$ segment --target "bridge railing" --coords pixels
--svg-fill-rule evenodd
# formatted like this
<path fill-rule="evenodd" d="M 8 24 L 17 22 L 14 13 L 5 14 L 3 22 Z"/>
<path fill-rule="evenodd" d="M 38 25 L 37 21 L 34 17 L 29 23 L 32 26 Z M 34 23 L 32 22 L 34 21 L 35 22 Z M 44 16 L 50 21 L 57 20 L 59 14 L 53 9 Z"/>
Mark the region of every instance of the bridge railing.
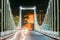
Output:
<path fill-rule="evenodd" d="M 9 0 L 3 0 L 2 2 L 5 2 L 2 4 L 3 5 L 3 9 L 4 9 L 3 13 L 0 14 L 4 14 L 2 15 L 3 17 L 0 18 L 4 18 L 1 21 L 3 21 L 1 24 L 3 24 L 3 26 L 1 26 L 1 32 L 0 32 L 0 37 L 8 35 L 8 34 L 11 34 L 11 33 L 15 32 L 15 28 L 16 27 L 13 19 L 13 16 L 11 11 L 11 8 L 10 8 L 10 3 L 9 3 Z M 4 5 L 3 5 L 4 4 Z"/>
<path fill-rule="evenodd" d="M 50 35 L 52 37 L 52 36 L 56 38 L 60 38 L 60 33 L 59 33 L 60 31 L 59 31 L 60 29 L 59 29 L 59 12 L 58 12 L 59 9 L 58 8 L 60 7 L 58 6 L 59 3 L 58 3 L 59 0 L 56 1 L 56 0 L 50 0 L 49 3 L 47 10 L 44 21 L 44 20 L 41 28 L 42 28 L 41 32 L 43 32 L 43 33 Z M 53 6 L 54 5 L 54 6 Z M 57 6 L 57 7 L 56 7 Z M 57 9 L 56 8 L 57 8 Z M 58 9 L 58 10 L 57 9 Z M 57 15 L 56 15 L 57 14 Z M 58 17 L 58 18 L 57 17 Z"/>

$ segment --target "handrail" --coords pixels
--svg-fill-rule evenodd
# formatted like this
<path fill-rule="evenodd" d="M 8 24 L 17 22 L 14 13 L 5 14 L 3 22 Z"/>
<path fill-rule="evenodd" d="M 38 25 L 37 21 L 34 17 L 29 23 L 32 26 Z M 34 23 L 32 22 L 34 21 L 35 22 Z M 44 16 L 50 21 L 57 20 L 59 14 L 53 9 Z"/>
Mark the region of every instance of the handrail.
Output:
<path fill-rule="evenodd" d="M 14 33 L 12 33 L 3 37 L 0 37 L 0 40 L 4 40 L 14 35 Z"/>
<path fill-rule="evenodd" d="M 44 35 L 51 38 L 56 40 L 60 40 L 60 38 L 58 37 L 53 36 L 43 32 L 39 31 L 37 31 Z"/>

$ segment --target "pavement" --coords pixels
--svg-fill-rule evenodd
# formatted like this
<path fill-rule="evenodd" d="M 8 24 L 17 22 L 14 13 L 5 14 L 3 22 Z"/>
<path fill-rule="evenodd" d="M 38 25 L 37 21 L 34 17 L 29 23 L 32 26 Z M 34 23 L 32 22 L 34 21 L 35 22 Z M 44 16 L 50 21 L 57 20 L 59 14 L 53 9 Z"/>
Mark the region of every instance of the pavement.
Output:
<path fill-rule="evenodd" d="M 55 40 L 53 39 L 48 37 L 38 32 L 34 31 L 29 31 L 25 33 L 21 31 L 17 31 L 19 32 L 15 32 L 17 33 L 13 36 L 5 40 Z"/>

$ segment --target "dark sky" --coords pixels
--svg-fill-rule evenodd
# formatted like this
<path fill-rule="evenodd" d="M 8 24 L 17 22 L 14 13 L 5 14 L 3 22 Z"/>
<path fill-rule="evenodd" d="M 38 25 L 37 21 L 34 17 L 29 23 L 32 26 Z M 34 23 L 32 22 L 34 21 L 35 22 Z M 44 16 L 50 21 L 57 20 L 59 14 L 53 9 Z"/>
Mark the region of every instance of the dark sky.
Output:
<path fill-rule="evenodd" d="M 44 10 L 45 12 L 43 13 L 45 13 L 48 5 L 48 1 L 50 0 L 10 0 L 10 4 L 12 11 L 12 12 L 14 15 L 18 15 L 19 13 L 19 6 L 27 6 L 25 7 L 30 6 L 28 7 L 32 6 L 36 6 L 37 8 L 37 10 Z"/>
<path fill-rule="evenodd" d="M 0 1 L 0 9 L 1 7 L 1 0 Z"/>

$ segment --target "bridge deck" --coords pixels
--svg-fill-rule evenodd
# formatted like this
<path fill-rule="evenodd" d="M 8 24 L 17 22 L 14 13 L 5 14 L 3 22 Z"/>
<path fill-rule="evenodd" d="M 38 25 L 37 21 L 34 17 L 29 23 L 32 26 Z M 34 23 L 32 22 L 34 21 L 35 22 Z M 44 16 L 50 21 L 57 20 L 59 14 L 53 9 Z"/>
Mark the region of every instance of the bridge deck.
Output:
<path fill-rule="evenodd" d="M 4 39 L 7 40 L 14 40 L 14 38 L 17 40 L 56 40 L 51 38 L 50 38 L 38 32 L 34 31 L 29 31 L 27 34 L 26 33 L 24 38 L 20 32 L 15 35 L 10 37 L 11 38 Z"/>

